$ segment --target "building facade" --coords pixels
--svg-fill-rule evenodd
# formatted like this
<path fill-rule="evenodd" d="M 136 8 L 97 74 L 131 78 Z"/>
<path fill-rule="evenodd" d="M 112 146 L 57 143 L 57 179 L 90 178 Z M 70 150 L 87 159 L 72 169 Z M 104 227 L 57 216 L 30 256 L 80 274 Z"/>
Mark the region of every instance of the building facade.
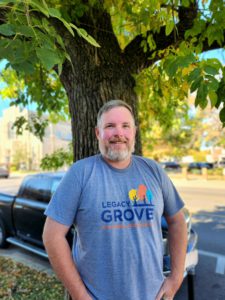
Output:
<path fill-rule="evenodd" d="M 45 135 L 42 141 L 33 134 L 27 130 L 24 130 L 22 135 L 16 135 L 16 129 L 12 127 L 17 118 L 24 117 L 27 121 L 36 113 L 17 107 L 13 106 L 3 110 L 3 115 L 0 119 L 0 164 L 3 164 L 16 167 L 16 169 L 39 170 L 41 159 L 46 155 L 51 154 L 59 148 L 68 149 L 68 146 L 71 141 L 71 126 L 69 122 L 60 122 L 56 124 L 49 123 L 49 124 L 45 131 Z"/>

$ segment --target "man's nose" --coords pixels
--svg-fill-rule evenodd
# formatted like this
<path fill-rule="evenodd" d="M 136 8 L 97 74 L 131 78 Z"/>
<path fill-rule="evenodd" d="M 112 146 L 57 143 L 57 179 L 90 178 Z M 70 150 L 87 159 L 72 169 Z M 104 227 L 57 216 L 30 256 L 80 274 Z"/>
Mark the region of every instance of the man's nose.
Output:
<path fill-rule="evenodd" d="M 123 130 L 123 128 L 119 126 L 118 126 L 116 127 L 115 128 L 114 135 L 119 136 L 123 136 L 124 135 Z"/>

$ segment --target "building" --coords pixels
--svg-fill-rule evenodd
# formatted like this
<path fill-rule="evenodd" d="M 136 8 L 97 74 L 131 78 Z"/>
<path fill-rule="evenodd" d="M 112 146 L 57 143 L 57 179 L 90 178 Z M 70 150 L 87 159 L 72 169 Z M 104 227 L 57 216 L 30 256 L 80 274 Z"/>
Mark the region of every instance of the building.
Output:
<path fill-rule="evenodd" d="M 33 134 L 27 130 L 24 130 L 22 135 L 16 135 L 16 129 L 12 127 L 18 117 L 23 117 L 27 120 L 30 120 L 35 113 L 15 106 L 8 108 L 3 111 L 3 115 L 0 119 L 0 164 L 6 164 L 15 166 L 17 168 L 38 170 L 40 165 L 41 159 L 46 155 L 52 153 L 59 148 L 68 149 L 68 145 L 72 139 L 70 122 L 60 122 L 56 124 L 50 123 L 46 129 L 44 137 L 42 141 Z"/>

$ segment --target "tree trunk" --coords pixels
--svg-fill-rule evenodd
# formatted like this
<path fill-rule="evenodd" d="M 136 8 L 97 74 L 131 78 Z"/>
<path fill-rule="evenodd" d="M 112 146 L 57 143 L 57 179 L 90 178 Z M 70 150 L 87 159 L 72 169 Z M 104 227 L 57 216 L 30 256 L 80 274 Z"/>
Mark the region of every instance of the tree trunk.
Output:
<path fill-rule="evenodd" d="M 69 106 L 71 118 L 72 132 L 74 157 L 74 161 L 98 153 L 98 143 L 95 134 L 95 129 L 98 111 L 103 104 L 109 100 L 114 99 L 121 99 L 131 105 L 134 111 L 136 124 L 138 129 L 137 97 L 134 90 L 135 85 L 135 81 L 129 70 L 129 64 L 124 61 L 122 52 L 114 35 L 107 36 L 105 33 L 101 37 L 101 48 L 95 48 L 81 38 L 77 37 L 72 39 L 68 36 L 67 43 L 67 50 L 72 60 L 73 68 L 68 61 L 64 64 L 61 76 L 61 81 L 67 93 L 69 101 Z M 136 153 L 141 154 L 141 144 L 139 131 L 137 131 L 136 148 Z"/>

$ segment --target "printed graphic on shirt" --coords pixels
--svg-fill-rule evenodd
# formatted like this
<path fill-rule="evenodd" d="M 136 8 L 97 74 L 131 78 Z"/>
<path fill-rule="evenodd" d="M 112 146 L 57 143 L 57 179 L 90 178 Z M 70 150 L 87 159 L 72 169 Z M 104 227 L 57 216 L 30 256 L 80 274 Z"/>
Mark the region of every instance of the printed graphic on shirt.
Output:
<path fill-rule="evenodd" d="M 153 205 L 152 202 L 153 195 L 152 194 L 150 190 L 147 190 L 147 188 L 145 185 L 141 184 L 142 185 L 139 185 L 138 189 L 133 189 L 129 191 L 129 199 L 133 202 L 133 206 L 148 206 Z"/>
<path fill-rule="evenodd" d="M 101 219 L 105 225 L 100 228 L 104 229 L 118 229 L 122 228 L 143 227 L 148 227 L 152 225 L 152 221 L 154 217 L 154 210 L 153 195 L 151 191 L 144 185 L 140 184 L 137 189 L 130 189 L 127 196 L 127 200 L 121 201 L 112 201 L 102 202 L 102 206 Z"/>

